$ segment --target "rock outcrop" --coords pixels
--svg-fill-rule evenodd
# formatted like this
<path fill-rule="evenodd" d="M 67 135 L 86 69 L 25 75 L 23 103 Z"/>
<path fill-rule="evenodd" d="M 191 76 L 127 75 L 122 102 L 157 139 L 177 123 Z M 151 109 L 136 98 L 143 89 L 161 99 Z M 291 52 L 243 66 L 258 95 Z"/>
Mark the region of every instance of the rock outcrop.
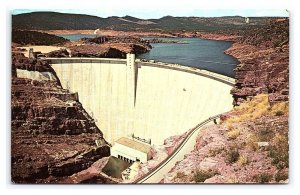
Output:
<path fill-rule="evenodd" d="M 66 176 L 68 176 L 85 169 L 92 165 L 97 160 L 110 155 L 109 146 L 103 138 L 102 134 L 95 124 L 95 122 L 83 108 L 78 99 L 78 95 L 61 88 L 60 84 L 56 81 L 42 81 L 20 78 L 15 75 L 12 77 L 11 106 L 11 167 L 12 181 L 16 183 L 56 183 Z M 33 69 L 47 71 L 52 71 L 48 65 L 38 60 L 29 59 L 22 56 L 13 60 L 13 68 L 23 68 L 29 70 Z M 98 144 L 95 143 L 96 139 Z"/>
<path fill-rule="evenodd" d="M 288 20 L 273 21 L 264 29 L 258 29 L 244 32 L 239 41 L 225 52 L 226 53 L 238 59 L 240 62 L 235 71 L 236 85 L 232 92 L 234 99 L 234 105 L 238 105 L 248 98 L 251 98 L 260 93 L 270 93 L 269 99 L 270 103 L 284 101 L 288 101 L 289 97 L 289 40 L 289 29 Z"/>
<path fill-rule="evenodd" d="M 72 46 L 68 48 L 72 51 L 71 52 L 72 57 L 89 57 L 108 58 L 125 58 L 127 54 L 117 49 L 100 45 L 92 45 L 88 44 L 86 45 Z"/>
<path fill-rule="evenodd" d="M 48 53 L 47 52 L 47 57 L 69 57 L 70 55 L 70 53 L 66 50 L 68 49 L 62 49 L 58 50 L 52 51 Z"/>
<path fill-rule="evenodd" d="M 55 73 L 47 61 L 43 60 L 36 59 L 30 58 L 25 57 L 24 54 L 20 53 L 13 53 L 12 56 L 12 70 L 18 69 L 22 69 L 30 71 L 48 72 Z M 13 76 L 15 76 L 14 74 Z"/>
<path fill-rule="evenodd" d="M 69 51 L 65 49 L 58 50 L 50 52 L 46 55 L 49 57 L 70 57 L 68 56 L 77 57 L 87 57 L 108 58 L 126 58 L 126 54 L 129 53 L 139 54 L 148 52 L 151 49 L 141 44 L 127 43 L 105 43 L 103 44 L 87 44 L 70 46 L 68 47 Z"/>
<path fill-rule="evenodd" d="M 105 166 L 108 163 L 109 157 L 105 157 L 103 158 L 98 160 L 94 163 L 88 168 L 72 175 L 67 177 L 63 177 L 65 178 L 58 182 L 60 183 L 67 184 L 77 183 L 81 183 L 88 184 L 86 183 L 95 184 L 116 184 L 121 182 L 121 179 L 114 178 L 110 176 L 107 175 L 101 171 Z"/>
<path fill-rule="evenodd" d="M 23 53 L 12 53 L 12 70 L 11 68 L 12 74 L 12 78 L 18 77 L 17 76 L 17 69 L 29 71 L 36 71 L 41 73 L 45 73 L 53 75 L 54 79 L 60 87 L 61 84 L 60 81 L 56 74 L 56 73 L 53 69 L 49 64 L 47 60 L 38 59 L 30 58 L 25 57 Z"/>
<path fill-rule="evenodd" d="M 91 48 L 88 50 L 96 50 L 93 48 L 96 48 L 100 50 L 104 50 L 105 49 L 109 51 L 103 52 L 101 53 L 109 53 L 103 57 L 108 56 L 118 58 L 118 56 L 122 56 L 119 58 L 124 58 L 126 53 L 129 53 L 140 54 L 148 52 L 152 47 L 149 41 L 141 39 L 141 38 L 133 36 L 104 36 L 106 37 L 86 38 L 80 40 L 86 45 L 77 46 L 76 48 L 86 47 Z M 118 51 L 122 54 L 118 54 L 113 51 Z"/>

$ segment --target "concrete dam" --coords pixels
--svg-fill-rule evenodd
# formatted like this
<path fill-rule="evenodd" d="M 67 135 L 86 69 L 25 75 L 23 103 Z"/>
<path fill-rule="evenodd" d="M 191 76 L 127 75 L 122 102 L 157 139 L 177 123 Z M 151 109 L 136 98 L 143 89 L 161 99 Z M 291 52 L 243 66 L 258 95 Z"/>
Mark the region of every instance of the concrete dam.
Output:
<path fill-rule="evenodd" d="M 60 81 L 63 87 L 73 92 L 78 92 L 79 100 L 88 113 L 96 120 L 96 123 L 103 133 L 106 140 L 113 144 L 119 138 L 133 135 L 147 140 L 151 139 L 151 143 L 157 145 L 163 144 L 163 140 L 171 136 L 181 134 L 192 128 L 202 121 L 214 115 L 229 111 L 232 107 L 232 98 L 230 91 L 234 83 L 234 79 L 225 76 L 194 68 L 173 64 L 142 62 L 135 58 L 134 54 L 127 54 L 127 59 L 89 58 L 48 58 Z"/>

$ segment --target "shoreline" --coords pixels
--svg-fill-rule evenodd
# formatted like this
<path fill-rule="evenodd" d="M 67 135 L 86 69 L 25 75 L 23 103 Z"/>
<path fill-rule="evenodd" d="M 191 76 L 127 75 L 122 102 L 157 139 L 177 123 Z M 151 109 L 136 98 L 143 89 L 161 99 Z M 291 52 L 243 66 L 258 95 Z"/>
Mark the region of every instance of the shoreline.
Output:
<path fill-rule="evenodd" d="M 240 62 L 240 57 L 242 56 L 234 55 L 236 54 L 229 52 L 234 49 L 235 45 L 234 44 L 238 42 L 238 39 L 242 37 L 242 36 L 213 33 L 203 32 L 205 33 L 200 33 L 196 34 L 188 32 L 182 33 L 171 33 L 149 32 L 138 32 L 130 31 L 126 32 L 126 31 L 104 30 L 99 30 L 98 29 L 97 34 L 101 34 L 105 36 L 122 36 L 126 34 L 128 36 L 136 36 L 143 37 L 147 36 L 155 38 L 198 38 L 206 40 L 225 41 L 232 42 L 232 44 L 229 48 L 224 51 L 224 53 L 233 57 L 238 61 Z M 37 31 L 56 35 L 61 34 L 59 35 L 80 34 L 94 34 L 95 30 L 39 30 Z"/>
<path fill-rule="evenodd" d="M 179 32 L 171 33 L 155 32 L 147 31 L 143 32 L 135 31 L 127 31 L 105 30 L 95 30 L 89 29 L 91 30 L 37 30 L 38 32 L 42 32 L 55 35 L 60 35 L 81 34 L 88 34 L 90 35 L 95 34 L 99 34 L 105 36 L 132 36 L 145 37 L 150 36 L 148 37 L 173 38 L 198 38 L 210 40 L 225 41 L 235 41 L 242 36 L 232 35 L 220 34 L 216 33 L 202 32 Z"/>

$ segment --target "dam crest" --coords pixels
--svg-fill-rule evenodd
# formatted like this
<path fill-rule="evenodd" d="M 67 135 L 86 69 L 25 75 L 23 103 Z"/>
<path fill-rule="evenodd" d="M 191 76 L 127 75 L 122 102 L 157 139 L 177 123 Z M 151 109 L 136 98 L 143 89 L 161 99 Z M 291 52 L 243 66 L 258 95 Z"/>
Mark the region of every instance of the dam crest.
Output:
<path fill-rule="evenodd" d="M 105 139 L 112 144 L 120 138 L 133 134 L 139 137 L 147 139 L 151 139 L 152 144 L 159 145 L 163 144 L 164 139 L 174 135 L 182 134 L 195 126 L 201 121 L 211 116 L 231 110 L 233 101 L 230 91 L 235 83 L 234 79 L 215 73 L 195 68 L 172 64 L 149 62 L 143 62 L 135 58 L 134 54 L 127 54 L 127 59 L 91 58 L 47 58 L 55 71 L 63 87 L 73 92 L 78 92 L 79 99 L 86 111 L 96 120 L 96 124 L 103 133 Z"/>

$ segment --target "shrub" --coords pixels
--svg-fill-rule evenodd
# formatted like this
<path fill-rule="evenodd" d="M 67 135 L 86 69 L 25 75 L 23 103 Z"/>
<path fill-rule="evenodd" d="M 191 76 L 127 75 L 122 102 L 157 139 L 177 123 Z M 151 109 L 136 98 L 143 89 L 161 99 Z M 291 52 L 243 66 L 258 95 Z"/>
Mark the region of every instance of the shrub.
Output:
<path fill-rule="evenodd" d="M 178 178 L 182 178 L 186 176 L 184 172 L 180 171 L 179 170 L 176 174 L 175 178 L 174 179 Z"/>
<path fill-rule="evenodd" d="M 284 115 L 284 112 L 282 111 L 276 111 L 275 114 L 275 116 L 280 116 Z"/>
<path fill-rule="evenodd" d="M 193 180 L 196 182 L 203 182 L 207 179 L 212 177 L 218 174 L 218 172 L 216 171 L 208 171 L 202 170 L 198 170 L 194 173 L 193 178 Z"/>
<path fill-rule="evenodd" d="M 270 182 L 273 176 L 267 173 L 262 173 L 257 175 L 256 174 L 255 179 L 257 183 L 265 183 Z"/>
<path fill-rule="evenodd" d="M 247 138 L 246 139 L 246 145 L 254 151 L 256 151 L 258 149 L 258 145 L 257 143 L 259 140 L 257 136 L 253 134 L 249 134 Z"/>
<path fill-rule="evenodd" d="M 238 159 L 238 162 L 240 165 L 244 165 L 248 164 L 249 161 L 246 155 L 240 155 Z"/>
<path fill-rule="evenodd" d="M 276 48 L 274 47 L 279 47 L 281 42 L 280 40 L 276 40 L 278 41 L 273 41 L 273 47 Z"/>
<path fill-rule="evenodd" d="M 270 148 L 269 155 L 272 159 L 272 164 L 276 166 L 278 169 L 282 169 L 288 167 L 289 167 L 289 160 L 288 162 L 289 157 L 288 152 L 286 152 L 276 148 L 272 148 L 271 150 Z"/>
<path fill-rule="evenodd" d="M 272 140 L 272 147 L 270 147 L 269 156 L 273 159 L 272 162 L 278 169 L 282 169 L 288 167 L 289 165 L 289 146 L 287 136 L 277 133 Z"/>
<path fill-rule="evenodd" d="M 238 115 L 230 118 L 225 121 L 226 124 L 232 124 L 245 121 L 252 120 L 259 118 L 264 115 L 268 114 L 270 111 L 270 105 L 268 101 L 268 95 L 266 94 L 260 94 L 256 96 L 251 100 L 249 100 L 234 108 L 234 111 L 238 113 Z"/>
<path fill-rule="evenodd" d="M 288 114 L 289 109 L 288 102 L 279 102 L 281 103 L 277 103 L 272 106 L 271 112 L 276 116 L 280 116 L 285 114 L 286 113 Z"/>
<path fill-rule="evenodd" d="M 211 157 L 215 157 L 216 155 L 221 153 L 224 149 L 223 147 L 219 148 L 211 149 L 209 151 L 209 156 Z"/>
<path fill-rule="evenodd" d="M 230 147 L 228 151 L 227 149 L 227 154 L 226 158 L 227 162 L 231 164 L 234 163 L 238 160 L 240 155 L 239 154 L 238 148 L 234 147 Z"/>
<path fill-rule="evenodd" d="M 281 171 L 280 171 L 276 173 L 275 177 L 275 181 L 277 182 L 284 181 L 288 179 L 288 173 Z"/>
<path fill-rule="evenodd" d="M 225 120 L 225 124 L 229 127 L 236 123 L 243 122 L 256 119 L 266 115 L 270 115 L 272 114 L 278 116 L 286 114 L 288 114 L 289 109 L 288 104 L 288 102 L 283 102 L 277 103 L 275 104 L 271 107 L 268 100 L 268 94 L 260 94 L 256 96 L 251 100 L 248 100 L 244 102 L 240 105 L 234 108 L 235 115 Z"/>
<path fill-rule="evenodd" d="M 233 129 L 227 133 L 227 135 L 229 138 L 230 139 L 235 139 L 240 135 L 240 131 L 237 129 Z"/>
<path fill-rule="evenodd" d="M 258 141 L 262 142 L 266 142 L 270 141 L 274 134 L 270 129 L 261 129 L 258 133 Z"/>

